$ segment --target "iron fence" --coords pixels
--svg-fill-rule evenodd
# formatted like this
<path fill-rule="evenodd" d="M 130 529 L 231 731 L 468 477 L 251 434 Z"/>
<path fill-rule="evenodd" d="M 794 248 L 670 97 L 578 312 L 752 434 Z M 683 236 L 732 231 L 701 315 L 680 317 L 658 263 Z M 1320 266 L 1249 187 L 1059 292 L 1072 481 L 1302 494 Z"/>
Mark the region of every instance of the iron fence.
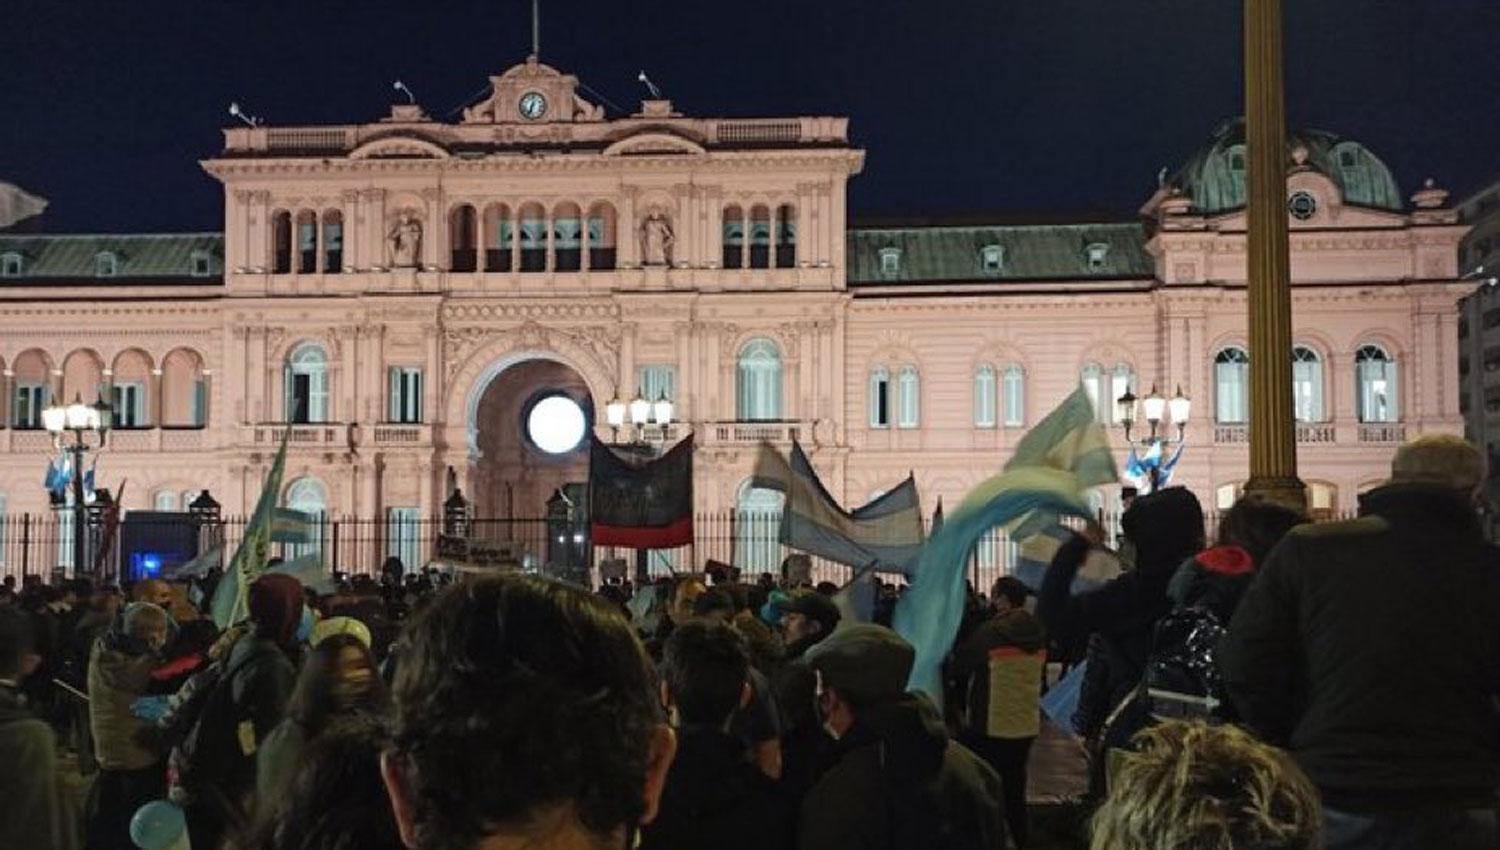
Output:
<path fill-rule="evenodd" d="M 157 568 L 171 568 L 222 541 L 225 561 L 243 538 L 249 518 L 235 515 L 210 525 L 195 525 L 190 514 L 170 515 L 154 511 L 146 521 L 132 520 L 128 512 L 118 532 L 106 534 L 96 525 L 85 525 L 85 570 L 110 578 L 134 579 Z M 273 543 L 272 553 L 288 559 L 317 552 L 337 572 L 376 575 L 388 557 L 399 558 L 407 570 L 430 563 L 446 530 L 443 517 L 404 516 L 314 516 L 306 543 Z M 645 565 L 652 577 L 701 571 L 710 560 L 737 567 L 749 578 L 766 572 L 778 576 L 784 559 L 795 552 L 779 541 L 780 513 L 702 512 L 695 516 L 693 541 L 687 546 L 648 552 Z M 596 581 L 605 562 L 620 558 L 628 575 L 637 573 L 634 550 L 589 544 L 586 525 L 545 517 L 469 518 L 466 538 L 513 552 L 524 567 L 571 566 L 586 570 Z M 74 576 L 72 516 L 67 513 L 0 515 L 0 576 Z M 998 528 L 985 534 L 968 561 L 967 572 L 977 588 L 985 589 L 999 576 L 1015 572 L 1021 547 Z M 811 579 L 842 584 L 854 575 L 850 566 L 811 556 Z M 1102 513 L 1098 517 L 1109 543 L 1119 540 L 1119 514 Z M 1209 539 L 1214 537 L 1218 517 L 1213 512 L 1204 516 Z M 1319 517 L 1325 519 L 1343 518 L 1342 514 Z"/>

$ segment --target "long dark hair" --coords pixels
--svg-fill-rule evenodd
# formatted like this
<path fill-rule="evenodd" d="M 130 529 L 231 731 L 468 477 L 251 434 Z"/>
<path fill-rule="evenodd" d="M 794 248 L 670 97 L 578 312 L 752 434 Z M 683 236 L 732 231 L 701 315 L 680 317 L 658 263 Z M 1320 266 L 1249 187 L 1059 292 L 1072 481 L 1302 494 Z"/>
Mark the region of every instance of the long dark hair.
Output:
<path fill-rule="evenodd" d="M 390 703 L 389 696 L 369 649 L 357 638 L 348 634 L 335 634 L 326 638 L 307 654 L 287 707 L 287 716 L 300 725 L 309 739 L 316 737 L 333 718 L 350 710 L 379 717 L 385 716 Z M 340 706 L 335 697 L 335 678 L 339 656 L 345 648 L 357 648 L 371 673 L 368 689 L 352 706 Z"/>

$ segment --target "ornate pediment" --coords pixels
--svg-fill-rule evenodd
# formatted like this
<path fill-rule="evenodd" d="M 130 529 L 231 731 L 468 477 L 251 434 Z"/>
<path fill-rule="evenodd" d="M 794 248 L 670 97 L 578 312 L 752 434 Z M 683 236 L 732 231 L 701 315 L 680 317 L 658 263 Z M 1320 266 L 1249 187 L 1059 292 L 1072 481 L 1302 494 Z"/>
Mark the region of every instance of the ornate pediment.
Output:
<path fill-rule="evenodd" d="M 399 135 L 378 138 L 367 142 L 354 149 L 349 155 L 350 159 L 361 160 L 384 159 L 446 159 L 451 157 L 445 148 L 427 139 L 413 136 Z"/>
<path fill-rule="evenodd" d="M 618 140 L 607 147 L 602 153 L 607 156 L 662 155 L 702 155 L 707 152 L 702 146 L 691 140 L 672 133 L 658 131 L 641 133 Z"/>
<path fill-rule="evenodd" d="M 553 67 L 540 63 L 534 55 L 500 75 L 490 78 L 492 92 L 482 101 L 464 110 L 463 124 L 542 124 L 564 122 L 603 121 L 603 108 L 584 100 L 575 93 L 580 83 L 576 76 L 564 74 Z"/>

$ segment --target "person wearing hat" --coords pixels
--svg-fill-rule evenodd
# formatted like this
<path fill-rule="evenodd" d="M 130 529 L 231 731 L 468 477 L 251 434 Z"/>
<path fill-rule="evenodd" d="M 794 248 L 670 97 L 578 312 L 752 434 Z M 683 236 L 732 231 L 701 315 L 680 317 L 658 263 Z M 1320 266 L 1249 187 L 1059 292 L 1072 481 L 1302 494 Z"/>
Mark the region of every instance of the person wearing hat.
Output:
<path fill-rule="evenodd" d="M 949 737 L 939 710 L 924 696 L 905 689 L 916 656 L 912 646 L 888 627 L 861 623 L 838 630 L 807 652 L 804 658 L 817 677 L 816 701 L 823 726 L 836 741 L 837 762 L 815 783 L 802 802 L 797 843 L 802 850 L 856 850 L 891 847 L 942 850 L 1004 848 L 1008 846 L 999 775 L 973 753 Z"/>
<path fill-rule="evenodd" d="M 1389 482 L 1361 496 L 1359 518 L 1293 528 L 1269 554 L 1238 606 L 1217 655 L 1227 691 L 1244 724 L 1270 744 L 1287 748 L 1322 794 L 1327 848 L 1493 848 L 1500 845 L 1495 792 L 1500 783 L 1500 716 L 1495 706 L 1500 677 L 1500 549 L 1485 541 L 1475 502 L 1488 473 L 1483 450 L 1454 435 L 1426 435 L 1398 448 Z"/>
<path fill-rule="evenodd" d="M 828 740 L 819 724 L 815 709 L 816 676 L 802 658 L 806 652 L 832 633 L 840 622 L 840 612 L 832 599 L 810 589 L 800 589 L 785 595 L 777 604 L 785 649 L 783 663 L 772 682 L 782 720 L 782 779 L 790 795 L 798 797 L 809 789 L 828 756 Z"/>

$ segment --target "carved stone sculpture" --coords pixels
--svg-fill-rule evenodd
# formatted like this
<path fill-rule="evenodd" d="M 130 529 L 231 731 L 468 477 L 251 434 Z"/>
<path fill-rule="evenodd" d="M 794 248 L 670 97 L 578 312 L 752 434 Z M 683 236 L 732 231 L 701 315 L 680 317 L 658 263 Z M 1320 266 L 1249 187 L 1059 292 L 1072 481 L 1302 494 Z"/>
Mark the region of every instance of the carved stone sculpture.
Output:
<path fill-rule="evenodd" d="M 422 224 L 416 216 L 408 212 L 402 214 L 387 235 L 390 258 L 390 265 L 394 268 L 403 268 L 418 267 L 420 263 L 420 253 L 422 234 Z"/>
<path fill-rule="evenodd" d="M 645 265 L 671 265 L 673 261 L 673 246 L 675 239 L 671 223 L 659 207 L 653 207 L 641 225 L 641 244 L 642 260 Z"/>

